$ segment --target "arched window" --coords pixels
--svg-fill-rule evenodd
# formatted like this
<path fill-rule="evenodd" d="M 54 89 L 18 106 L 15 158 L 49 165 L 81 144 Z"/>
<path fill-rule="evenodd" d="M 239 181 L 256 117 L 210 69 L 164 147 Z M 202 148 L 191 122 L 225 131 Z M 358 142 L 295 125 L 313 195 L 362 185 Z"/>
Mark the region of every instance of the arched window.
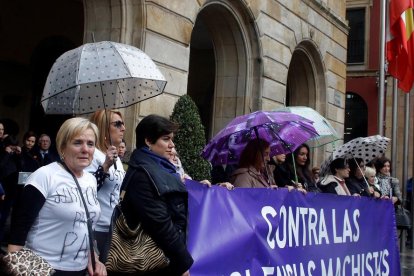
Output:
<path fill-rule="evenodd" d="M 345 143 L 355 138 L 360 137 L 367 137 L 368 122 L 368 118 L 367 105 L 363 98 L 357 94 L 350 92 L 346 93 L 345 118 L 344 143 Z"/>

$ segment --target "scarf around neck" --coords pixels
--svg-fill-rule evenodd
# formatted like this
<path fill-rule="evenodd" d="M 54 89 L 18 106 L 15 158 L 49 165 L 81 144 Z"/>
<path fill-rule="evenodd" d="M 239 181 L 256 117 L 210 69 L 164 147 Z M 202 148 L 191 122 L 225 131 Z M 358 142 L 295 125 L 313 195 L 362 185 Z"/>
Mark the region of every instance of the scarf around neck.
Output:
<path fill-rule="evenodd" d="M 177 175 L 178 178 L 179 176 L 179 174 L 177 173 L 175 165 L 173 164 L 167 159 L 149 150 L 149 148 L 144 146 L 138 150 L 145 154 L 152 160 L 160 166 L 160 168 L 169 173 Z"/>

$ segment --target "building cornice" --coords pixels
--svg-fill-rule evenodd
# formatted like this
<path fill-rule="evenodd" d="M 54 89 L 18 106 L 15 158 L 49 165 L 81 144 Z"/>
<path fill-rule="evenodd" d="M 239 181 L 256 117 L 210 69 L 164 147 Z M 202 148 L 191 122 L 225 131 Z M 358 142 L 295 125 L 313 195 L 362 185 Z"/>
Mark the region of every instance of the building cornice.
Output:
<path fill-rule="evenodd" d="M 365 77 L 378 77 L 378 70 L 351 70 L 353 71 L 348 70 L 347 73 L 347 78 Z"/>
<path fill-rule="evenodd" d="M 346 18 L 342 18 L 334 13 L 325 3 L 320 0 L 307 0 L 308 3 L 310 7 L 314 8 L 315 11 L 319 11 L 320 15 L 343 31 L 344 33 L 348 33 L 349 29 L 348 25 L 345 19 Z"/>

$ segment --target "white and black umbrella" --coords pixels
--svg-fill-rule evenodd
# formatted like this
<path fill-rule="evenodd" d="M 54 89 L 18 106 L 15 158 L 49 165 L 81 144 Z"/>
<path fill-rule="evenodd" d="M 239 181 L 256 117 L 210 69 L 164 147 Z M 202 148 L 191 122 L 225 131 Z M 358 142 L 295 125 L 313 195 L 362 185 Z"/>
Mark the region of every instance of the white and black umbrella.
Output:
<path fill-rule="evenodd" d="M 325 160 L 321 166 L 320 175 L 326 175 L 329 170 L 329 166 L 332 161 L 338 158 L 343 158 L 348 159 L 355 158 L 359 158 L 363 159 L 365 163 L 367 163 L 378 157 L 382 156 L 385 152 L 390 141 L 389 138 L 378 135 L 366 137 L 359 137 L 352 140 L 344 144 L 333 151 L 329 158 Z"/>
<path fill-rule="evenodd" d="M 70 51 L 66 52 L 57 59 L 49 72 L 42 96 L 41 102 L 46 114 L 88 114 L 100 109 L 116 109 L 126 107 L 158 95 L 162 93 L 166 84 L 166 80 L 153 61 L 143 52 L 134 46 L 107 41 L 88 43 Z"/>

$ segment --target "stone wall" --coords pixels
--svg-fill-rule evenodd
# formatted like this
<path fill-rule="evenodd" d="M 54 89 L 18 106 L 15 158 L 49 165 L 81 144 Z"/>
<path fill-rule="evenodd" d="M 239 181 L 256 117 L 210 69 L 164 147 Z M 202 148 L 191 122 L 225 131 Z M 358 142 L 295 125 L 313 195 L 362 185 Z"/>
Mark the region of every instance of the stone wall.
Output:
<path fill-rule="evenodd" d="M 331 121 L 340 134 L 342 134 L 344 121 L 347 35 L 348 30 L 345 21 L 345 1 L 329 0 L 288 0 L 272 1 L 268 0 L 210 1 L 182 0 L 178 1 L 164 0 L 143 1 L 139 4 L 133 0 L 125 2 L 130 6 L 119 8 L 119 12 L 112 5 L 111 20 L 115 23 L 119 22 L 119 28 L 111 29 L 122 42 L 134 42 L 134 45 L 140 47 L 156 62 L 168 81 L 164 94 L 132 107 L 125 113 L 132 112 L 127 116 L 131 121 L 127 124 L 135 126 L 140 117 L 153 113 L 169 116 L 178 97 L 187 93 L 191 34 L 199 13 L 209 5 L 222 5 L 234 10 L 235 20 L 247 25 L 256 31 L 257 41 L 244 30 L 246 26 L 240 25 L 241 37 L 246 40 L 247 74 L 244 87 L 236 93 L 238 98 L 241 92 L 243 97 L 232 100 L 236 107 L 233 117 L 240 113 L 248 113 L 250 109 L 264 109 L 269 110 L 283 105 L 286 94 L 289 66 L 295 51 L 300 44 L 305 42 L 309 45 L 313 45 L 310 50 L 313 54 L 309 58 L 311 66 L 315 71 L 316 91 L 310 97 L 310 105 L 314 107 Z M 251 50 L 257 42 L 259 57 L 250 56 Z M 216 118 L 220 123 L 216 130 L 221 128 L 228 119 Z M 133 140 L 132 130 L 127 139 Z M 226 108 L 226 105 L 217 105 L 216 108 Z M 130 18 L 142 20 L 140 23 Z M 251 72 L 256 72 L 257 76 L 252 76 Z M 257 66 L 259 74 L 255 71 Z"/>

